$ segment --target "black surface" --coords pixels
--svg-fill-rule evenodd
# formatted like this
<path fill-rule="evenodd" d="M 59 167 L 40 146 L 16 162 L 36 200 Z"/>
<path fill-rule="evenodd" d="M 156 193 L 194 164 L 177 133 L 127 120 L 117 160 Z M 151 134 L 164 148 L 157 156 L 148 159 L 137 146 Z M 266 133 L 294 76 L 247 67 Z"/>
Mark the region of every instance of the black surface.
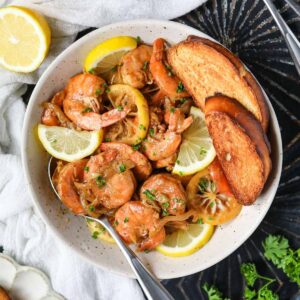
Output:
<path fill-rule="evenodd" d="M 208 34 L 219 41 L 238 55 L 256 76 L 266 91 L 276 112 L 280 124 L 283 142 L 284 156 L 282 178 L 273 205 L 262 223 L 252 236 L 242 246 L 226 259 L 214 266 L 202 272 L 182 278 L 162 281 L 177 300 L 196 299 L 207 299 L 201 287 L 204 282 L 217 285 L 226 296 L 232 299 L 242 299 L 244 284 L 238 268 L 242 262 L 255 262 L 260 273 L 276 278 L 277 282 L 272 286 L 282 299 L 289 299 L 298 292 L 297 284 L 291 284 L 285 275 L 263 258 L 261 243 L 269 233 L 283 235 L 288 238 L 293 248 L 299 248 L 300 244 L 300 97 L 300 81 L 282 37 L 269 12 L 261 0 L 209 0 L 206 4 L 186 15 L 174 20 L 196 28 Z M 299 38 L 300 34 L 300 18 L 287 6 L 283 0 L 278 0 L 274 2 L 284 18 Z M 28 99 L 34 86 L 30 86 L 24 98 Z M 81 33 L 79 37 L 93 30 L 92 28 Z"/>

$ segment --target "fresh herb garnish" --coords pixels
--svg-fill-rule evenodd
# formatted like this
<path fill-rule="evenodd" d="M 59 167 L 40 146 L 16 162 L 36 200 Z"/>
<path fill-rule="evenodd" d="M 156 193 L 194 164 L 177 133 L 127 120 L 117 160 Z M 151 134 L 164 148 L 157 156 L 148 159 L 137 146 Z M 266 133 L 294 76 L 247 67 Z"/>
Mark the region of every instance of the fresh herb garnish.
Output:
<path fill-rule="evenodd" d="M 203 222 L 202 218 L 198 218 L 197 223 L 198 224 L 203 224 Z"/>
<path fill-rule="evenodd" d="M 140 45 L 141 44 L 141 40 L 140 36 L 137 36 L 136 39 L 137 45 Z"/>
<path fill-rule="evenodd" d="M 155 132 L 154 128 L 150 128 L 149 131 L 150 136 L 153 137 L 154 137 L 155 133 Z"/>
<path fill-rule="evenodd" d="M 207 283 L 203 283 L 205 284 L 202 287 L 203 289 L 206 293 L 208 297 L 208 300 L 230 300 L 227 298 L 223 298 L 223 294 L 220 292 L 218 288 L 213 285 L 209 286 Z"/>
<path fill-rule="evenodd" d="M 82 111 L 82 113 L 92 112 L 92 109 L 89 107 L 85 107 Z"/>
<path fill-rule="evenodd" d="M 175 112 L 175 108 L 173 107 L 171 107 L 170 110 L 171 113 L 174 113 Z"/>
<path fill-rule="evenodd" d="M 92 68 L 88 71 L 88 73 L 93 74 L 95 74 L 95 70 L 96 69 Z"/>
<path fill-rule="evenodd" d="M 115 66 L 111 69 L 112 72 L 116 72 L 117 70 L 118 65 L 117 67 L 117 65 Z"/>
<path fill-rule="evenodd" d="M 124 218 L 124 223 L 127 223 L 129 220 L 129 218 L 127 217 Z"/>
<path fill-rule="evenodd" d="M 126 171 L 126 167 L 123 163 L 119 165 L 119 169 L 120 173 L 122 173 Z"/>
<path fill-rule="evenodd" d="M 116 220 L 114 222 L 115 227 L 116 226 L 120 223 Z"/>
<path fill-rule="evenodd" d="M 87 166 L 85 166 L 84 169 L 85 172 L 89 172 L 89 167 Z"/>
<path fill-rule="evenodd" d="M 101 176 L 97 176 L 96 179 L 96 183 L 99 188 L 103 187 L 104 185 L 105 187 L 106 182 L 104 178 Z"/>
<path fill-rule="evenodd" d="M 141 124 L 137 127 L 142 130 L 146 130 L 146 127 L 142 124 Z"/>
<path fill-rule="evenodd" d="M 122 105 L 119 105 L 116 107 L 118 111 L 123 111 L 123 109 L 124 109 Z"/>
<path fill-rule="evenodd" d="M 92 235 L 92 238 L 97 239 L 98 238 L 99 232 L 98 231 L 94 231 Z"/>
<path fill-rule="evenodd" d="M 179 171 L 179 174 L 180 176 L 184 176 L 184 173 L 181 171 Z"/>
<path fill-rule="evenodd" d="M 146 71 L 149 63 L 148 61 L 145 61 L 143 65 L 143 68 L 141 68 L 145 71 Z"/>
<path fill-rule="evenodd" d="M 198 184 L 198 188 L 200 192 L 201 194 L 202 192 L 202 194 L 206 192 L 209 185 L 209 179 L 208 179 L 204 177 L 203 177 L 201 178 L 200 179 Z"/>
<path fill-rule="evenodd" d="M 96 93 L 95 91 L 96 96 L 99 96 L 102 92 L 102 90 L 100 89 L 96 89 Z"/>
<path fill-rule="evenodd" d="M 133 149 L 133 150 L 138 151 L 141 147 L 142 146 L 140 142 L 139 144 L 135 144 L 131 145 Z"/>
<path fill-rule="evenodd" d="M 280 236 L 269 235 L 263 243 L 264 252 L 264 256 L 270 261 L 277 267 L 281 269 L 289 278 L 292 282 L 296 282 L 300 287 L 300 249 L 294 250 L 290 248 L 288 240 L 284 237 Z"/>
<path fill-rule="evenodd" d="M 164 208 L 168 208 L 170 206 L 169 202 L 165 202 L 160 205 Z"/>
<path fill-rule="evenodd" d="M 179 166 L 180 164 L 180 160 L 176 160 L 176 162 Z"/>
<path fill-rule="evenodd" d="M 105 139 L 104 137 L 104 141 L 107 142 L 111 142 L 111 138 L 106 137 Z"/>
<path fill-rule="evenodd" d="M 162 209 L 162 216 L 168 216 L 169 214 L 169 213 L 166 209 Z"/>
<path fill-rule="evenodd" d="M 207 151 L 205 148 L 201 147 L 200 148 L 200 154 L 201 156 L 206 155 Z"/>
<path fill-rule="evenodd" d="M 183 92 L 185 89 L 183 83 L 180 81 L 178 84 L 176 92 L 179 93 Z"/>
<path fill-rule="evenodd" d="M 182 98 L 175 100 L 180 102 L 180 104 L 183 104 L 189 99 L 185 98 Z"/>
<path fill-rule="evenodd" d="M 94 205 L 90 205 L 89 207 L 89 211 L 92 212 L 96 211 L 95 210 L 95 209 Z"/>
<path fill-rule="evenodd" d="M 149 200 L 154 201 L 156 198 L 154 194 L 149 190 L 148 189 L 144 191 L 143 194 L 146 195 L 146 196 Z"/>

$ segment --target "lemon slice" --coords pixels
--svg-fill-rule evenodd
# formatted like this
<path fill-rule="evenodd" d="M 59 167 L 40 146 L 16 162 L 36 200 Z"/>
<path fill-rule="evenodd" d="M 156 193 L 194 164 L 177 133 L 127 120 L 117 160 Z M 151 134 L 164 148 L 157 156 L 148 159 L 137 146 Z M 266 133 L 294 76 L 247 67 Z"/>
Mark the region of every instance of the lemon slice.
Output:
<path fill-rule="evenodd" d="M 51 37 L 51 33 L 48 25 L 44 17 L 33 11 L 27 8 L 21 7 L 12 6 L 0 9 L 0 64 L 5 68 L 11 71 L 28 73 L 36 70 L 45 58 L 49 48 Z"/>
<path fill-rule="evenodd" d="M 138 144 L 146 137 L 149 125 L 149 110 L 148 106 L 147 101 L 143 95 L 140 91 L 128 85 L 121 84 L 110 85 L 109 90 L 108 97 L 115 108 L 123 109 L 125 106 L 130 109 L 130 112 L 126 118 L 115 124 L 107 128 L 105 132 L 105 140 L 125 143 L 131 145 Z"/>
<path fill-rule="evenodd" d="M 119 36 L 106 40 L 98 45 L 93 49 L 89 53 L 86 58 L 84 64 L 84 68 L 86 72 L 93 70 L 102 77 L 106 79 L 114 67 L 118 65 L 120 61 L 122 56 L 127 52 L 137 47 L 137 42 L 136 38 L 131 37 L 127 36 Z"/>
<path fill-rule="evenodd" d="M 171 234 L 167 235 L 163 243 L 158 246 L 156 250 L 165 255 L 174 257 L 187 256 L 192 254 L 197 251 L 207 243 L 210 239 L 213 234 L 214 230 L 214 226 L 209 224 L 189 224 L 187 230 L 178 230 Z"/>
<path fill-rule="evenodd" d="M 52 126 L 47 126 L 40 124 L 38 126 L 38 136 L 45 149 L 53 156 L 58 159 L 70 162 L 78 160 L 90 155 L 97 149 L 100 144 L 102 140 L 103 134 L 103 130 L 97 131 L 78 131 L 62 127 Z"/>
<path fill-rule="evenodd" d="M 209 165 L 214 159 L 216 154 L 208 130 L 206 126 L 204 113 L 199 109 L 195 107 L 191 107 L 190 115 L 192 115 L 193 119 L 193 123 L 183 134 L 183 140 L 179 152 L 176 163 L 173 170 L 173 173 L 183 176 L 193 174 L 203 169 Z"/>
<path fill-rule="evenodd" d="M 104 227 L 99 224 L 99 223 L 93 221 L 89 221 L 88 219 L 87 224 L 89 229 L 91 233 L 92 238 L 97 239 L 111 243 L 115 243 L 114 239 L 111 236 Z"/>

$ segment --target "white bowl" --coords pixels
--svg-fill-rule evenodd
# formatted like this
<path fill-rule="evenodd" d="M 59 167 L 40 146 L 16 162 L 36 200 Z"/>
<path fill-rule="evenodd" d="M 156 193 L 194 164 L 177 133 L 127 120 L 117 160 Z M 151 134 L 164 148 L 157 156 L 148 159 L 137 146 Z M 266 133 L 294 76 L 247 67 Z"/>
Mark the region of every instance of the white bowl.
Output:
<path fill-rule="evenodd" d="M 189 35 L 195 35 L 210 38 L 203 33 L 185 25 L 169 21 L 147 20 L 135 20 L 109 25 L 94 31 L 77 41 L 60 54 L 48 68 L 38 82 L 32 94 L 25 116 L 23 135 L 22 156 L 28 187 L 35 205 L 45 223 L 51 228 L 54 234 L 81 256 L 100 267 L 127 276 L 134 277 L 133 273 L 116 245 L 107 243 L 92 239 L 83 219 L 67 214 L 55 196 L 50 187 L 47 176 L 47 168 L 48 156 L 37 140 L 34 130 L 36 125 L 40 122 L 42 109 L 40 104 L 44 101 L 51 98 L 53 94 L 64 87 L 71 76 L 82 71 L 84 59 L 89 51 L 101 42 L 109 38 L 120 35 L 140 36 L 147 43 L 152 43 L 155 38 L 162 37 L 172 44 L 185 39 Z M 231 222 L 223 226 L 219 226 L 209 243 L 197 252 L 190 256 L 179 258 L 170 258 L 156 252 L 138 254 L 141 258 L 159 278 L 163 279 L 181 277 L 201 271 L 217 263 L 228 256 L 235 250 L 251 235 L 261 222 L 268 210 L 274 198 L 279 182 L 282 165 L 282 146 L 279 126 L 273 108 L 268 100 L 270 112 L 270 132 L 269 136 L 272 147 L 272 156 L 273 168 L 263 192 L 255 204 L 249 207 L 244 207 L 240 215 Z"/>

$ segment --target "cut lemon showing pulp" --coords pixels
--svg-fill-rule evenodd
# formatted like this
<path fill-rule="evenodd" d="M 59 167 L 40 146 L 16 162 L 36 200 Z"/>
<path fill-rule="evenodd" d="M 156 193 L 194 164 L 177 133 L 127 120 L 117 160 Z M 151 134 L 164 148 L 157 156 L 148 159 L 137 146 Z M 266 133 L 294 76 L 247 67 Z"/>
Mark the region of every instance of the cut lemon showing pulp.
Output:
<path fill-rule="evenodd" d="M 120 109 L 126 107 L 130 109 L 130 111 L 126 118 L 117 123 L 105 129 L 105 140 L 125 143 L 131 145 L 139 143 L 146 137 L 149 125 L 149 110 L 148 106 L 147 101 L 143 95 L 140 91 L 128 85 L 122 84 L 117 84 L 109 86 L 109 93 L 107 94 L 109 99 L 115 108 Z"/>
<path fill-rule="evenodd" d="M 156 248 L 156 250 L 163 254 L 167 256 L 171 256 L 175 257 L 186 256 L 190 255 L 197 251 L 207 243 L 210 239 L 213 234 L 214 230 L 214 226 L 207 224 L 189 224 L 187 230 L 179 230 L 171 234 L 167 235 L 163 243 Z"/>
<path fill-rule="evenodd" d="M 97 131 L 78 131 L 62 127 L 52 126 L 47 126 L 40 124 L 38 126 L 38 136 L 42 144 L 49 154 L 58 159 L 70 162 L 78 160 L 90 155 L 97 149 L 100 144 L 102 140 L 103 134 L 103 130 Z"/>
<path fill-rule="evenodd" d="M 115 243 L 114 239 L 111 236 L 104 227 L 99 224 L 99 223 L 92 221 L 87 221 L 87 224 L 89 229 L 91 233 L 92 238 L 102 240 L 111 243 Z"/>
<path fill-rule="evenodd" d="M 106 79 L 112 70 L 114 68 L 118 65 L 120 61 L 122 56 L 127 52 L 137 47 L 137 42 L 136 38 L 131 37 L 127 36 L 118 36 L 104 41 L 91 50 L 87 56 L 84 63 L 84 68 L 86 72 L 93 70 L 102 77 Z"/>
<path fill-rule="evenodd" d="M 44 59 L 48 51 L 51 38 L 51 33 L 48 25 L 44 17 L 33 11 L 27 8 L 21 7 L 12 6 L 0 9 L 0 62 L 3 67 L 11 71 L 28 73 L 37 69 Z"/>
<path fill-rule="evenodd" d="M 173 173 L 183 176 L 193 174 L 203 169 L 209 165 L 214 159 L 216 154 L 208 130 L 206 126 L 204 113 L 199 109 L 195 107 L 191 107 L 190 115 L 193 117 L 193 122 L 191 126 L 183 133 L 183 140 L 179 152 L 176 163 L 173 170 Z"/>

